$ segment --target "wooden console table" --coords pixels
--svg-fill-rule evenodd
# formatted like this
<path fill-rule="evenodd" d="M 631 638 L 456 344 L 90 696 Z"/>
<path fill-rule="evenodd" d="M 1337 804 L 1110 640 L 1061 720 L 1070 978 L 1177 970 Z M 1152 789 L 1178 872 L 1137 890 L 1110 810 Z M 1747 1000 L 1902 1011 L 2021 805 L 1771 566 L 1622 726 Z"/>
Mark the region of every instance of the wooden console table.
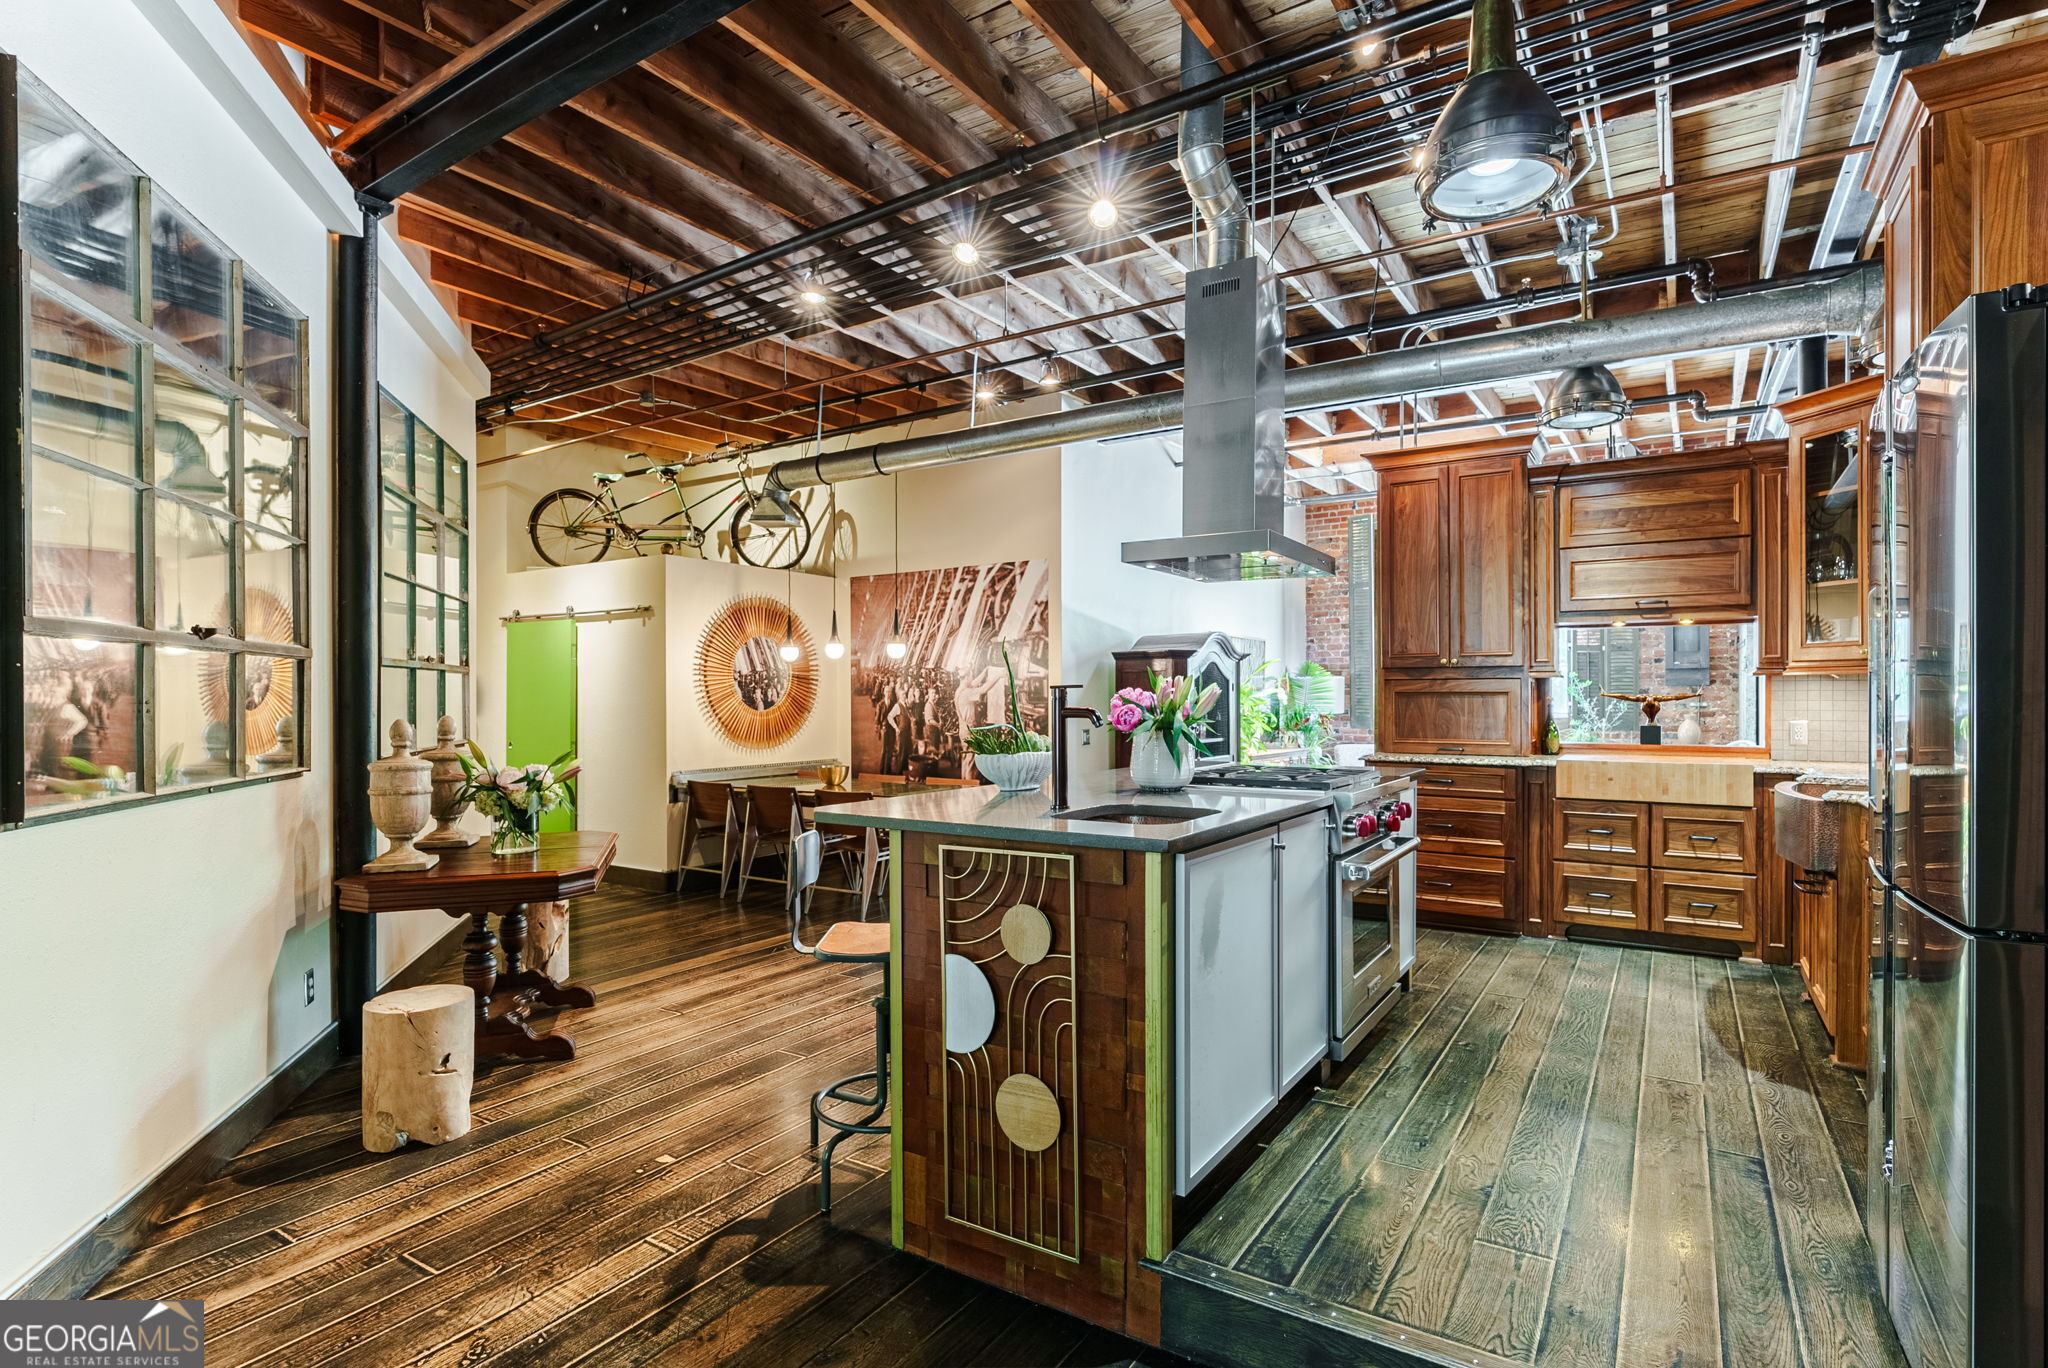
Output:
<path fill-rule="evenodd" d="M 615 855 L 617 836 L 610 832 L 582 831 L 542 834 L 538 851 L 523 856 L 493 857 L 487 838 L 464 850 L 443 851 L 437 867 L 426 871 L 351 875 L 338 880 L 339 904 L 343 911 L 370 914 L 430 909 L 471 918 L 472 928 L 464 941 L 463 979 L 477 997 L 476 1055 L 509 1054 L 533 1058 L 566 1059 L 574 1057 L 574 1039 L 561 1033 L 535 1032 L 525 1019 L 535 1003 L 552 1007 L 590 1007 L 596 999 L 588 988 L 556 980 L 524 962 L 529 904 L 567 901 L 596 890 Z M 504 965 L 501 973 L 497 954 L 502 939 Z M 493 914 L 500 919 L 497 935 L 489 923 Z"/>

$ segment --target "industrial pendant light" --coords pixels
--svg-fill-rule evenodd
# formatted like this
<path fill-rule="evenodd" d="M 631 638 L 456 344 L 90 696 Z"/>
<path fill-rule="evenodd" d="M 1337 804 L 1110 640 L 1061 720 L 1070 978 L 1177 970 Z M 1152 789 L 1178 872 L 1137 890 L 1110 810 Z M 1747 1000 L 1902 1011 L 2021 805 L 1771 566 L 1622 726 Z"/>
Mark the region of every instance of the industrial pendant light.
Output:
<path fill-rule="evenodd" d="M 802 651 L 794 636 L 793 625 L 793 561 L 786 571 L 785 616 L 785 638 L 779 649 L 780 658 L 785 662 L 794 663 L 800 660 Z"/>
<path fill-rule="evenodd" d="M 900 476 L 891 474 L 893 562 L 892 587 L 893 600 L 891 632 L 884 645 L 884 653 L 888 659 L 899 661 L 907 657 L 908 647 L 902 636 L 900 610 L 901 586 L 900 551 Z"/>
<path fill-rule="evenodd" d="M 1510 0 L 1478 0 L 1472 13 L 1468 75 L 1444 107 L 1417 158 L 1416 192 L 1432 220 L 1478 223 L 1511 216 L 1557 194 L 1583 174 L 1584 166 L 1574 169 L 1569 125 L 1545 90 L 1515 60 L 1513 18 Z"/>
<path fill-rule="evenodd" d="M 846 655 L 846 646 L 841 637 L 837 617 L 836 538 L 836 486 L 828 486 L 828 514 L 826 522 L 829 558 L 829 575 L 833 600 L 830 636 L 822 649 L 829 660 L 840 660 Z M 822 384 L 820 390 L 820 411 L 822 416 Z"/>
<path fill-rule="evenodd" d="M 1559 374 L 1542 414 L 1541 427 L 1554 431 L 1580 431 L 1609 426 L 1630 416 L 1631 404 L 1614 373 L 1606 365 L 1594 364 L 1572 367 Z"/>

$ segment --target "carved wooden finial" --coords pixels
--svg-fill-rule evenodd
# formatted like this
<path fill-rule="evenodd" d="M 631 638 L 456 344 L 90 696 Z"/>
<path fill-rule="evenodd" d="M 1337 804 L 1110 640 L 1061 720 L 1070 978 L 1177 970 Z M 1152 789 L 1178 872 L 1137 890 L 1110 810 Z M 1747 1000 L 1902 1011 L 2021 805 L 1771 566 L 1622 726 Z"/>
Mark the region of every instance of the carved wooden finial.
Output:
<path fill-rule="evenodd" d="M 389 729 L 388 738 L 391 744 L 393 756 L 409 756 L 413 747 L 414 731 L 409 721 L 401 719 L 392 723 Z"/>

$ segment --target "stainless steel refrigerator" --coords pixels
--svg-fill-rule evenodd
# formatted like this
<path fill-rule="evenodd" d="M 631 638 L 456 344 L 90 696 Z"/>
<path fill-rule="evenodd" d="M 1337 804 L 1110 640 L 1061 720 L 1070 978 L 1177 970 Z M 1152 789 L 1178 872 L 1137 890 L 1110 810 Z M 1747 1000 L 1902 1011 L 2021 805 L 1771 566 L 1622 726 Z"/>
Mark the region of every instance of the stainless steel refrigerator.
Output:
<path fill-rule="evenodd" d="M 1897 369 L 1878 413 L 1883 521 L 1872 581 L 1873 844 L 1871 1159 L 1865 1214 L 1894 1323 L 1915 1368 L 2035 1368 L 2048 1363 L 2048 1223 L 2044 1223 L 2048 1128 L 2044 1128 L 2044 1057 L 2048 1057 L 2048 610 L 2048 291 L 2018 287 L 1974 296 L 1945 320 Z"/>

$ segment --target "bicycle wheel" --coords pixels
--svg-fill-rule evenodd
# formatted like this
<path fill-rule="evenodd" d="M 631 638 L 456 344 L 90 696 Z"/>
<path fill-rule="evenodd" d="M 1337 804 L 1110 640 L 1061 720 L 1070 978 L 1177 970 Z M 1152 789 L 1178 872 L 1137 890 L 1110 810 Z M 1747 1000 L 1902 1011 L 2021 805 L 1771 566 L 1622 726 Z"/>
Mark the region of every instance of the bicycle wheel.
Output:
<path fill-rule="evenodd" d="M 729 537 L 733 554 L 740 561 L 760 568 L 781 569 L 799 565 L 808 551 L 813 533 L 808 514 L 798 505 L 792 504 L 798 520 L 791 525 L 757 523 L 751 518 L 749 502 L 743 497 L 739 501 L 729 525 Z"/>
<path fill-rule="evenodd" d="M 537 502 L 530 513 L 528 523 L 530 539 L 539 557 L 552 566 L 592 563 L 601 560 L 611 548 L 614 533 L 606 519 L 601 501 L 588 491 L 566 488 L 552 491 Z"/>

